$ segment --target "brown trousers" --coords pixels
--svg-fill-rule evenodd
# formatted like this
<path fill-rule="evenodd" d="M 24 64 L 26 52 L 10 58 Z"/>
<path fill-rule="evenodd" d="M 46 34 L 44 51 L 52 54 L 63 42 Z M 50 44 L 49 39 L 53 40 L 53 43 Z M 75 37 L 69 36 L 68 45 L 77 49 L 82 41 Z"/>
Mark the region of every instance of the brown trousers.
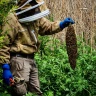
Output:
<path fill-rule="evenodd" d="M 19 96 L 20 95 L 21 96 L 27 93 L 27 91 L 31 91 L 30 92 L 38 94 L 38 96 L 41 96 L 42 92 L 41 93 L 39 83 L 38 76 L 38 72 L 35 61 L 33 59 L 29 59 L 20 57 L 13 57 L 12 56 L 10 65 L 11 67 L 11 71 L 14 77 L 15 79 L 15 77 L 18 78 L 22 81 L 23 81 L 23 83 L 21 82 L 16 84 L 16 86 L 13 86 L 14 90 L 18 95 Z"/>

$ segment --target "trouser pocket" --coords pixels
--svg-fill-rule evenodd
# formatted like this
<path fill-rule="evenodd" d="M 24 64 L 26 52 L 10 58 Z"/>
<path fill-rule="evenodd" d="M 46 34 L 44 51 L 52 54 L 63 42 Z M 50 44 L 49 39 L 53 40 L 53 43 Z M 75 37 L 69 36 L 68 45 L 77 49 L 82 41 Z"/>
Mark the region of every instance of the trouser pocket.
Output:
<path fill-rule="evenodd" d="M 10 64 L 12 71 L 22 71 L 24 68 L 24 59 L 23 59 L 19 57 L 14 57 L 10 60 Z"/>
<path fill-rule="evenodd" d="M 13 87 L 14 91 L 19 95 L 25 95 L 27 92 L 27 86 L 25 82 L 26 81 L 20 81 L 20 82 L 15 84 Z"/>

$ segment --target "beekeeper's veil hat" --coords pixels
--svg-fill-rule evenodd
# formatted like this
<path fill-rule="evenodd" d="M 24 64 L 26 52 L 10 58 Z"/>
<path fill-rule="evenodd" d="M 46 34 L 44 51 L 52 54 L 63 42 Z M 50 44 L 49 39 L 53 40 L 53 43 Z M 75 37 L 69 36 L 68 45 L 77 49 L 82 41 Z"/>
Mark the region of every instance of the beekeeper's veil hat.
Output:
<path fill-rule="evenodd" d="M 43 17 L 48 15 L 49 14 L 49 10 L 46 6 L 45 2 L 42 0 L 17 0 L 17 4 L 19 8 L 17 9 L 16 10 L 16 14 L 19 19 L 20 22 L 22 23 L 31 22 Z"/>

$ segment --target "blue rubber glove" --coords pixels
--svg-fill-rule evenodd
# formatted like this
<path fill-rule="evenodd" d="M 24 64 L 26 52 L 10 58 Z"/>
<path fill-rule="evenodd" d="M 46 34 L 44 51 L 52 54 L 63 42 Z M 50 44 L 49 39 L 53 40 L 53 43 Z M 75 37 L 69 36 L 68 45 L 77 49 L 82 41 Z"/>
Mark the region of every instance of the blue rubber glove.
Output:
<path fill-rule="evenodd" d="M 63 29 L 69 25 L 70 24 L 74 24 L 75 23 L 73 19 L 72 21 L 72 18 L 68 18 L 64 19 L 64 20 L 60 22 L 60 28 Z"/>
<path fill-rule="evenodd" d="M 5 84 L 10 85 L 10 78 L 13 79 L 12 73 L 11 73 L 10 69 L 10 65 L 8 64 L 4 64 L 2 65 L 3 73 L 3 80 Z"/>

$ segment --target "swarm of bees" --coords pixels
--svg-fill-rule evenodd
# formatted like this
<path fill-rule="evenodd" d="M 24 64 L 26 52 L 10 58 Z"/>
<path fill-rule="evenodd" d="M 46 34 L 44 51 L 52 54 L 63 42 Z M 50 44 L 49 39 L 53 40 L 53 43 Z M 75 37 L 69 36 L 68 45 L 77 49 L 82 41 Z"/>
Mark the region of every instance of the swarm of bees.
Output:
<path fill-rule="evenodd" d="M 75 31 L 73 26 L 71 25 L 69 25 L 67 29 L 66 36 L 66 47 L 69 60 L 70 65 L 73 70 L 75 69 L 76 65 L 77 51 L 77 41 Z"/>

